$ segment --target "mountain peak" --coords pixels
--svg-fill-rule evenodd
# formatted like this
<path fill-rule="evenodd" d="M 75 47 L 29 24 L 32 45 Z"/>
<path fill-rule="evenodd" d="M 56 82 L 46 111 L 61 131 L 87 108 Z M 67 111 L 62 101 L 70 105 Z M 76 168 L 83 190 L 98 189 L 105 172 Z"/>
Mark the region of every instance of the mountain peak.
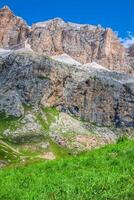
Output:
<path fill-rule="evenodd" d="M 27 25 L 24 20 L 19 17 L 15 16 L 15 15 L 10 9 L 8 6 L 4 6 L 1 10 L 0 8 L 0 48 L 9 49 L 15 48 L 14 49 L 23 47 L 24 45 L 25 40 L 26 40 L 29 29 Z"/>
<path fill-rule="evenodd" d="M 47 21 L 38 22 L 35 24 L 33 24 L 34 26 L 39 27 L 45 27 L 49 25 L 54 24 L 65 25 L 65 21 L 63 19 L 56 17 L 57 18 L 47 20 Z"/>
<path fill-rule="evenodd" d="M 10 8 L 6 5 L 1 9 L 1 11 L 8 12 L 12 12 Z"/>

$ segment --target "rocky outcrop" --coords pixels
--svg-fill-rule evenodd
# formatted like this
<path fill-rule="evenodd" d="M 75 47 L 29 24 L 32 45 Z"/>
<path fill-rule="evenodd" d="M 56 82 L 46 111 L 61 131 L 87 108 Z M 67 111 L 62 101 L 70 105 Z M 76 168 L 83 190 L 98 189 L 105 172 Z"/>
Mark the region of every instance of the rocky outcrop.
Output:
<path fill-rule="evenodd" d="M 11 10 L 7 7 L 5 5 L 0 11 L 0 48 L 9 49 L 16 49 L 21 48 L 25 46 L 25 41 L 28 35 L 29 30 L 28 26 L 24 20 L 20 18 L 15 16 Z"/>
<path fill-rule="evenodd" d="M 91 67 L 86 66 L 68 65 L 55 61 L 48 57 L 42 56 L 29 51 L 15 51 L 1 60 L 0 72 L 0 89 L 8 91 L 13 90 L 17 92 L 22 103 L 30 105 L 34 105 L 54 106 L 63 111 L 99 125 L 104 125 L 108 126 L 115 125 L 119 127 L 124 126 L 134 127 L 134 77 L 130 75 L 115 72 L 106 69 L 97 65 L 95 68 L 94 63 Z"/>
<path fill-rule="evenodd" d="M 37 105 L 44 94 L 44 93 L 48 94 L 49 92 L 49 88 L 51 88 L 51 83 L 49 78 L 44 78 L 42 74 L 35 75 L 37 74 L 34 71 L 35 66 L 39 67 L 42 63 L 43 62 L 42 57 L 32 53 L 33 52 L 22 50 L 23 51 L 18 50 L 20 51 L 15 51 L 11 52 L 8 56 L 0 59 L 0 86 L 1 90 L 0 92 L 3 94 L 7 91 L 13 90 L 16 91 L 20 99 L 23 104 L 32 105 L 36 106 L 36 103 Z"/>
<path fill-rule="evenodd" d="M 66 147 L 73 150 L 73 152 L 84 151 L 88 149 L 91 149 L 96 147 L 99 146 L 113 142 L 117 140 L 118 136 L 120 136 L 120 133 L 117 134 L 117 132 L 107 127 L 98 127 L 94 125 L 84 121 L 82 121 L 71 116 L 65 113 L 61 112 L 57 118 L 51 125 L 49 129 L 49 136 L 60 145 L 64 147 Z"/>
<path fill-rule="evenodd" d="M 36 117 L 32 114 L 34 113 L 30 113 L 26 112 L 28 113 L 22 118 L 21 119 L 17 125 L 16 128 L 13 129 L 9 128 L 3 131 L 2 135 L 4 138 L 9 140 L 15 143 L 22 143 L 36 140 L 41 139 L 43 138 L 44 134 L 41 126 L 37 121 Z"/>
<path fill-rule="evenodd" d="M 21 102 L 18 94 L 17 93 L 17 92 L 10 90 L 8 92 L 2 91 L 0 91 L 0 110 L 1 112 L 6 114 L 6 116 L 9 116 L 20 117 L 24 115 L 24 109 Z"/>

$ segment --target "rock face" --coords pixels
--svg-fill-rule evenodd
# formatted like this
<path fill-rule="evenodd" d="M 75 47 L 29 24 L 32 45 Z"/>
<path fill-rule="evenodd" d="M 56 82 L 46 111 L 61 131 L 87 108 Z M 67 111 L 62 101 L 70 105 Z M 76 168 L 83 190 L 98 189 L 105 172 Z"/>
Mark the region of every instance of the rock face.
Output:
<path fill-rule="evenodd" d="M 62 111 L 70 112 L 74 115 L 78 116 L 87 121 L 94 122 L 99 125 L 103 125 L 110 126 L 114 124 L 118 127 L 123 126 L 134 126 L 134 118 L 133 120 L 134 113 L 133 108 L 134 110 L 134 100 L 133 102 L 134 92 L 133 90 L 134 86 L 134 77 L 128 76 L 125 74 L 121 74 L 113 72 L 106 70 L 92 68 L 89 72 L 87 69 L 83 70 L 83 68 L 74 67 L 73 69 L 66 69 L 62 66 L 60 70 L 53 72 L 55 73 L 49 77 L 55 77 L 54 84 L 55 89 L 54 90 L 46 101 L 41 102 L 46 106 L 59 106 Z"/>
<path fill-rule="evenodd" d="M 0 48 L 5 48 L 15 49 L 19 48 L 24 47 L 25 43 L 25 41 L 27 37 L 29 30 L 28 26 L 27 26 L 26 22 L 25 22 L 20 18 L 15 16 L 11 10 L 7 7 L 4 7 L 4 8 L 0 10 Z"/>
<path fill-rule="evenodd" d="M 36 104 L 39 104 L 41 98 L 44 94 L 45 93 L 49 93 L 49 88 L 51 88 L 49 78 L 45 77 L 45 79 L 42 74 L 35 75 L 37 74 L 34 71 L 35 65 L 40 66 L 43 61 L 41 57 L 39 57 L 35 54 L 32 54 L 32 52 L 23 50 L 22 51 L 18 50 L 20 51 L 11 52 L 7 57 L 3 58 L 0 59 L 0 86 L 1 90 L 0 91 L 1 94 L 6 94 L 6 91 L 10 91 L 12 90 L 16 91 L 22 103 L 25 104 L 29 105 L 30 104 L 36 106 Z"/>
<path fill-rule="evenodd" d="M 9 49 L 17 49 L 28 46 L 33 50 L 41 54 L 51 56 L 55 56 L 63 54 L 67 54 L 77 61 L 83 64 L 94 62 L 96 62 L 109 69 L 114 70 L 121 72 L 134 73 L 134 62 L 132 62 L 132 58 L 128 60 L 128 56 L 126 50 L 120 42 L 115 33 L 109 28 L 104 29 L 100 26 L 87 25 L 83 25 L 72 23 L 65 23 L 62 19 L 58 18 L 44 22 L 36 23 L 30 29 L 28 26 L 21 18 L 15 16 L 11 10 L 7 7 L 0 10 L 0 48 Z M 130 50 L 130 56 L 134 58 L 133 51 L 133 47 Z"/>
<path fill-rule="evenodd" d="M 21 102 L 18 94 L 14 91 L 11 90 L 7 92 L 1 91 L 0 92 L 0 111 L 4 113 L 8 116 L 21 117 L 23 114 L 24 116 L 24 109 Z"/>
<path fill-rule="evenodd" d="M 87 63 L 95 61 L 110 69 L 122 71 L 126 71 L 128 70 L 125 64 L 125 48 L 121 44 L 115 34 L 111 29 L 105 29 L 98 26 L 86 25 L 81 25 L 70 23 L 66 23 L 60 19 L 55 19 L 47 22 L 34 24 L 32 27 L 31 32 L 29 39 L 29 43 L 31 44 L 32 49 L 37 51 L 40 53 L 44 53 L 49 56 L 66 53 L 72 57 L 76 60 L 81 63 Z"/>
<path fill-rule="evenodd" d="M 129 49 L 129 56 L 134 58 L 134 43 Z"/>
<path fill-rule="evenodd" d="M 29 51 L 24 52 L 18 51 L 12 52 L 6 58 L 2 58 L 0 68 L 1 73 L 0 74 L 0 87 L 2 91 L 6 90 L 7 91 L 13 90 L 17 92 L 22 103 L 27 104 L 33 105 L 42 104 L 45 106 L 56 106 L 61 110 L 82 118 L 87 121 L 93 122 L 99 125 L 104 125 L 108 126 L 115 125 L 119 127 L 124 126 L 134 127 L 134 77 L 130 75 L 114 72 L 106 69 L 97 65 L 97 63 L 95 68 L 94 65 L 88 66 L 67 65 L 63 63 L 58 62 L 48 57 L 42 56 Z"/>

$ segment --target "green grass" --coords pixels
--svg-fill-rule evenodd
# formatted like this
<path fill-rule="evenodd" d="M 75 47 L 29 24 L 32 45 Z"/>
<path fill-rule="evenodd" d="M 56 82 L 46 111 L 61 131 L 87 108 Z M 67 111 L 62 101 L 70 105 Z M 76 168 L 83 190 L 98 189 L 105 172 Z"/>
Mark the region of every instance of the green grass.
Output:
<path fill-rule="evenodd" d="M 17 148 L 22 155 L 29 158 L 34 160 L 35 157 L 39 156 L 45 152 L 53 152 L 57 159 L 65 158 L 66 157 L 70 155 L 71 155 L 71 153 L 68 149 L 64 148 L 61 147 L 54 142 L 49 138 L 47 134 L 46 134 L 45 135 L 43 139 L 35 142 L 34 141 L 27 144 L 28 145 L 30 145 L 26 149 L 24 145 L 11 144 L 12 140 L 8 140 L 8 144 L 7 145 L 14 148 L 15 149 Z M 57 108 L 42 108 L 40 113 L 39 111 L 36 116 L 38 121 L 44 129 L 44 133 L 46 130 L 46 133 L 49 129 L 50 124 L 56 120 L 56 117 L 58 117 L 59 113 L 56 109 Z M 9 129 L 13 131 L 20 125 L 21 125 L 21 119 L 22 118 L 18 119 L 11 117 L 6 117 L 6 116 L 1 114 L 0 123 L 0 133 L 3 137 L 3 131 L 7 129 Z M 3 148 L 0 142 L 0 159 L 5 161 L 9 163 L 8 161 L 10 161 L 10 163 L 14 162 L 12 155 L 12 150 L 10 154 L 10 148 L 8 151 L 4 150 L 4 156 L 3 153 Z M 49 148 L 45 149 L 42 149 L 38 147 L 38 145 L 41 141 L 44 142 L 49 142 Z M 23 105 L 25 109 L 25 112 L 31 111 L 32 107 L 30 106 Z M 6 140 L 4 136 L 3 140 L 5 141 L 5 145 L 6 145 L 7 139 Z M 37 148 L 34 147 L 36 147 L 37 145 Z M 11 160 L 10 158 L 11 156 Z"/>
<path fill-rule="evenodd" d="M 33 158 L 34 160 L 34 157 L 42 155 L 45 152 L 52 152 L 56 157 L 56 159 L 60 159 L 68 157 L 72 155 L 72 152 L 67 149 L 60 146 L 53 141 L 48 137 L 45 137 L 47 138 L 43 138 L 45 139 L 41 141 L 44 141 L 45 143 L 49 143 L 49 144 L 48 148 L 44 149 L 45 148 L 41 148 L 40 143 L 41 142 L 40 140 L 37 144 L 37 142 L 32 142 L 27 144 L 27 149 L 26 146 L 22 144 L 22 145 L 19 144 L 15 145 L 15 148 L 19 149 L 19 152 L 24 156 L 28 156 L 29 158 Z"/>
<path fill-rule="evenodd" d="M 64 148 L 58 145 L 53 141 L 49 139 L 50 140 L 48 140 L 50 145 L 49 150 L 50 151 L 54 153 L 57 159 L 60 159 L 65 158 L 73 154 L 72 153 L 72 152 L 66 148 Z"/>
<path fill-rule="evenodd" d="M 19 119 L 14 117 L 8 116 L 8 117 L 4 115 L 6 114 L 0 113 L 0 114 L 0 135 L 2 135 L 4 130 L 8 129 L 15 130 L 19 125 Z"/>
<path fill-rule="evenodd" d="M 55 118 L 59 116 L 59 113 L 57 109 L 53 107 L 49 107 L 51 108 L 42 108 L 42 112 L 41 112 L 37 114 L 37 119 L 41 125 L 44 129 L 46 131 L 48 131 L 50 126 L 52 122 L 54 122 L 55 119 L 57 119 Z"/>
<path fill-rule="evenodd" d="M 0 141 L 0 160 L 3 160 L 9 162 L 13 162 L 11 163 L 16 162 L 18 162 L 20 160 L 21 154 L 17 151 L 11 146 L 3 141 L 2 140 L 1 138 Z"/>
<path fill-rule="evenodd" d="M 120 140 L 117 144 L 109 145 L 82 155 L 80 156 L 64 159 L 46 162 L 34 163 L 30 165 L 25 165 L 21 167 L 15 167 L 13 168 L 9 167 L 0 170 L 0 200 L 134 200 L 134 141 L 124 140 Z"/>
<path fill-rule="evenodd" d="M 33 108 L 32 105 L 23 104 L 24 109 L 25 113 L 29 111 L 32 111 Z"/>

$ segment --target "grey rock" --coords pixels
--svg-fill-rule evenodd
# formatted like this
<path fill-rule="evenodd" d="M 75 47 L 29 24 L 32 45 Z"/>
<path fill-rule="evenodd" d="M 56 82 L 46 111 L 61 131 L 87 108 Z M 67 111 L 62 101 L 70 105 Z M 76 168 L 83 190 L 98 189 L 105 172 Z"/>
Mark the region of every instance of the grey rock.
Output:
<path fill-rule="evenodd" d="M 105 69 L 95 68 L 90 68 L 82 66 L 68 65 L 51 59 L 51 58 L 37 54 L 33 52 L 22 51 L 22 52 L 15 51 L 10 53 L 10 55 L 5 58 L 2 58 L 0 67 L 1 71 L 0 78 L 0 85 L 3 91 L 6 89 L 7 91 L 11 89 L 15 91 L 19 94 L 21 102 L 30 105 L 41 105 L 49 107 L 54 106 L 58 107 L 66 112 L 71 113 L 76 116 L 88 121 L 95 123 L 99 125 L 103 125 L 110 126 L 115 125 L 118 127 L 125 126 L 134 127 L 134 90 L 133 92 L 134 84 L 134 76 Z"/>
<path fill-rule="evenodd" d="M 5 116 L 9 116 L 20 117 L 24 115 L 24 109 L 21 102 L 20 98 L 17 92 L 15 91 L 9 90 L 8 92 L 0 91 L 0 112 L 3 112 L 7 115 Z"/>
<path fill-rule="evenodd" d="M 22 119 L 22 123 L 20 123 L 20 125 L 14 130 L 12 130 L 8 129 L 3 132 L 3 137 L 14 142 L 19 143 L 27 142 L 32 141 L 35 139 L 36 139 L 36 140 L 44 137 L 44 133 L 41 126 L 40 125 L 37 121 L 36 117 L 31 113 L 32 114 L 28 114 Z"/>

